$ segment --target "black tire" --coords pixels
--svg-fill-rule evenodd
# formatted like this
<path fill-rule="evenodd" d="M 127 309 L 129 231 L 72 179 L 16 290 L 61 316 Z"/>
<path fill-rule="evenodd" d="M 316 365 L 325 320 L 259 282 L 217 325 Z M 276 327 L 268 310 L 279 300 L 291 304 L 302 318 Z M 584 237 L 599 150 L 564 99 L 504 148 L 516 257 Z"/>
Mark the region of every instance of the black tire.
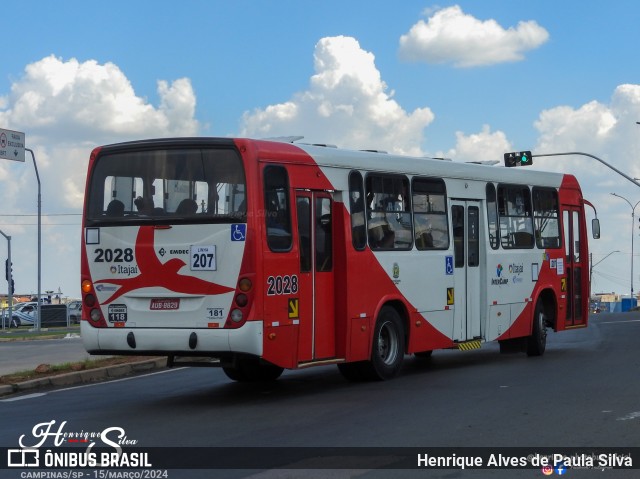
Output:
<path fill-rule="evenodd" d="M 265 382 L 277 380 L 283 373 L 284 369 L 269 363 L 262 362 L 257 358 L 241 358 L 236 361 L 234 365 L 230 366 L 223 366 L 223 370 L 230 379 L 240 382 Z"/>
<path fill-rule="evenodd" d="M 528 356 L 542 356 L 544 353 L 546 348 L 547 332 L 546 327 L 547 317 L 543 302 L 539 300 L 536 304 L 533 320 L 532 334 L 527 339 L 527 344 L 526 351 Z"/>
<path fill-rule="evenodd" d="M 376 380 L 387 380 L 396 376 L 400 371 L 404 357 L 405 345 L 405 337 L 404 330 L 401 319 L 397 311 L 392 306 L 384 306 L 379 313 L 374 331 L 372 348 L 371 361 L 366 363 L 368 371 L 366 371 L 367 375 Z"/>
<path fill-rule="evenodd" d="M 228 378 L 234 381 L 243 382 L 247 381 L 247 379 L 240 368 L 238 367 L 226 366 L 222 367 L 224 373 L 226 374 Z"/>

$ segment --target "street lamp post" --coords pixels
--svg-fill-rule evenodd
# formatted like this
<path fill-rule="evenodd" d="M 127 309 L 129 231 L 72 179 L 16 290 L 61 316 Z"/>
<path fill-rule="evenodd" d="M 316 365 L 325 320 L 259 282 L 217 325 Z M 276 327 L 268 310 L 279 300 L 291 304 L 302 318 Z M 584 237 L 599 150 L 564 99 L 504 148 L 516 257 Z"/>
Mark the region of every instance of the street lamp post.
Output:
<path fill-rule="evenodd" d="M 11 236 L 6 235 L 4 232 L 0 231 L 0 234 L 6 238 L 8 243 L 7 258 L 7 273 L 8 293 L 7 297 L 8 299 L 8 303 L 7 324 L 11 325 L 12 318 L 12 314 L 13 292 L 14 294 L 13 287 L 12 267 L 11 248 Z M 2 325 L 3 330 L 5 326 L 5 322 L 3 318 Z"/>
<path fill-rule="evenodd" d="M 632 218 L 631 241 L 631 273 L 630 284 L 631 298 L 633 298 L 634 293 L 633 282 L 633 278 L 634 256 L 633 258 L 634 250 L 634 236 L 635 220 L 634 222 L 635 214 L 635 208 L 640 204 L 640 200 L 634 205 L 626 198 L 622 196 L 615 193 L 611 193 L 611 195 L 618 197 L 622 199 L 628 203 L 632 210 Z"/>

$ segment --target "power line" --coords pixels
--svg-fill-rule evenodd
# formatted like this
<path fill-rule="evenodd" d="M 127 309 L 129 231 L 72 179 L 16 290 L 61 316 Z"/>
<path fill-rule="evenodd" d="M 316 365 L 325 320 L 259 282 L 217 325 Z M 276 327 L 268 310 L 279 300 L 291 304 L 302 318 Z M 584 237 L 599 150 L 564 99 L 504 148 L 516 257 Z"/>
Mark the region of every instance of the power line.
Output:
<path fill-rule="evenodd" d="M 52 213 L 46 214 L 44 213 L 40 215 L 43 216 L 80 216 L 83 214 L 81 213 Z M 35 214 L 0 214 L 0 217 L 4 216 L 21 217 L 36 217 L 39 215 Z"/>
<path fill-rule="evenodd" d="M 50 226 L 81 226 L 81 223 L 43 223 L 42 225 L 43 227 Z M 37 226 L 37 223 L 0 223 L 0 225 L 5 226 Z"/>

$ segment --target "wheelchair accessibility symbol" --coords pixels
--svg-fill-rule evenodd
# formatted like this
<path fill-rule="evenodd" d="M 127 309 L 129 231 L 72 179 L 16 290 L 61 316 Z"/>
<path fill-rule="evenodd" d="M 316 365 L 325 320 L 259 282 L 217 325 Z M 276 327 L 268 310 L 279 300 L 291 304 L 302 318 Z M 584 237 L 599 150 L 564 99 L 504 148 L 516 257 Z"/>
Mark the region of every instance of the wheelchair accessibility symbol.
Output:
<path fill-rule="evenodd" d="M 245 241 L 246 237 L 246 224 L 242 223 L 244 224 L 232 224 L 231 227 L 231 241 Z"/>
<path fill-rule="evenodd" d="M 445 259 L 445 267 L 446 275 L 453 275 L 454 273 L 454 267 L 453 256 L 446 256 Z"/>

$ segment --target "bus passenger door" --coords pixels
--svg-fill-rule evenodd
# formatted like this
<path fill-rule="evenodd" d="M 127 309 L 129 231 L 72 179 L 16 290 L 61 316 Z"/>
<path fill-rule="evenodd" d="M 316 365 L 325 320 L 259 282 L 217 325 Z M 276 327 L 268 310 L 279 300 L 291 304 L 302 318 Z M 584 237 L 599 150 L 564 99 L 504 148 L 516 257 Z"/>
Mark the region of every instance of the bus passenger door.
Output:
<path fill-rule="evenodd" d="M 453 340 L 458 341 L 464 341 L 481 338 L 481 288 L 480 259 L 481 247 L 480 202 L 476 201 L 451 200 L 451 210 L 454 246 L 454 283 L 455 287 L 453 292 L 454 308 L 454 321 Z"/>
<path fill-rule="evenodd" d="M 335 357 L 335 320 L 334 301 L 333 228 L 332 210 L 333 202 L 329 193 L 322 191 L 298 191 L 296 196 L 300 265 L 299 292 L 300 330 L 298 348 L 298 360 L 303 362 Z"/>
<path fill-rule="evenodd" d="M 565 327 L 585 326 L 587 314 L 585 309 L 588 299 L 583 297 L 582 292 L 585 288 L 586 258 L 583 257 L 581 247 L 586 239 L 585 233 L 580 226 L 580 213 L 578 208 L 563 205 L 563 216 L 565 255 L 564 271 L 566 276 L 561 286 L 561 293 L 566 296 L 566 320 Z"/>

